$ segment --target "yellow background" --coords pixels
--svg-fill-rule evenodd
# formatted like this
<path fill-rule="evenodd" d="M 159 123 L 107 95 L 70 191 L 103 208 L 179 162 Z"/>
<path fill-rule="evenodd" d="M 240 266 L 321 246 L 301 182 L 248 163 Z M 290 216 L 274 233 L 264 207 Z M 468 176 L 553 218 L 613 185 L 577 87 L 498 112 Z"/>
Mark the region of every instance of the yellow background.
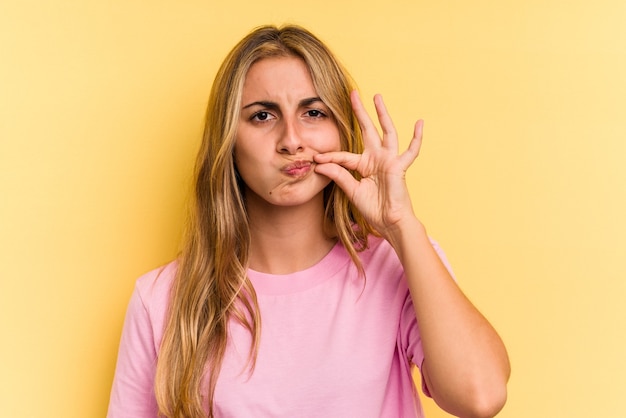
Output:
<path fill-rule="evenodd" d="M 623 417 L 626 382 L 626 256 L 626 6 L 624 0 L 574 1 L 313 1 L 188 1 L 2 0 L 0 12 L 0 417 L 104 417 L 125 308 L 136 277 L 176 256 L 192 164 L 200 137 L 206 98 L 218 64 L 233 44 L 253 27 L 265 23 L 293 22 L 305 25 L 327 41 L 354 76 L 365 97 L 381 91 L 407 144 L 415 118 L 425 118 L 425 144 L 409 179 L 417 211 L 450 258 L 462 287 L 500 332 L 507 345 L 513 365 L 509 400 L 500 417 Z M 429 418 L 446 417 L 428 402 Z"/>

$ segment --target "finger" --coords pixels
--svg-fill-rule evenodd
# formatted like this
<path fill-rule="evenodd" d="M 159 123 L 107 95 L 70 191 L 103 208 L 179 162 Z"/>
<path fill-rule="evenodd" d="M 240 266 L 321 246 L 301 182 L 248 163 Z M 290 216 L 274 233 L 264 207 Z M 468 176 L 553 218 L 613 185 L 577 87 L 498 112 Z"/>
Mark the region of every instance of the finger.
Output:
<path fill-rule="evenodd" d="M 340 165 L 332 163 L 325 163 L 321 164 L 317 164 L 314 171 L 331 179 L 345 192 L 347 196 L 351 199 L 358 185 L 358 181 L 352 176 L 352 174 Z"/>
<path fill-rule="evenodd" d="M 313 157 L 315 162 L 319 164 L 334 163 L 351 170 L 356 170 L 362 156 L 361 154 L 355 154 L 347 152 L 341 151 L 335 152 L 330 152 L 318 154 Z"/>
<path fill-rule="evenodd" d="M 413 138 L 412 138 L 408 148 L 400 157 L 401 163 L 405 170 L 413 163 L 418 156 L 421 148 L 423 133 L 423 120 L 418 120 L 415 125 Z"/>
<path fill-rule="evenodd" d="M 350 95 L 352 106 L 354 112 L 362 132 L 364 144 L 367 147 L 380 147 L 382 141 L 377 129 L 366 110 L 357 91 L 353 90 Z"/>
<path fill-rule="evenodd" d="M 374 102 L 377 115 L 383 134 L 383 146 L 390 150 L 396 155 L 398 151 L 398 142 L 397 131 L 384 103 L 382 95 L 378 94 L 374 96 Z"/>

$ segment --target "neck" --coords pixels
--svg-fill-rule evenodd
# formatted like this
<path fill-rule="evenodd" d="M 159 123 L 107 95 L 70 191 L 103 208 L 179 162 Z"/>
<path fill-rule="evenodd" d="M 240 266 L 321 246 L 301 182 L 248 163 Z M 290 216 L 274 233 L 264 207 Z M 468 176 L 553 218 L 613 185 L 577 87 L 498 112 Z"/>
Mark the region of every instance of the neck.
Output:
<path fill-rule="evenodd" d="M 319 262 L 332 248 L 336 242 L 336 238 L 329 235 L 324 229 L 324 211 L 322 194 L 317 198 L 300 206 L 283 207 L 260 203 L 253 199 L 249 199 L 247 205 L 250 223 L 251 244 L 249 254 L 249 266 L 254 270 L 272 274 L 286 274 L 303 270 Z"/>

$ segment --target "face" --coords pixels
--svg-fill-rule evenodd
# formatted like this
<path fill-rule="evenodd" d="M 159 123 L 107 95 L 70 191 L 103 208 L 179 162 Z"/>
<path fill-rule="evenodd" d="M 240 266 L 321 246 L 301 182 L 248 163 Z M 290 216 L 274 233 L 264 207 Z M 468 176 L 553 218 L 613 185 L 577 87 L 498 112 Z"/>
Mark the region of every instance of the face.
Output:
<path fill-rule="evenodd" d="M 293 57 L 264 58 L 251 66 L 245 79 L 242 96 L 242 109 L 237 131 L 234 155 L 236 165 L 240 175 L 246 186 L 246 197 L 249 203 L 253 200 L 273 205 L 292 206 L 304 204 L 317 199 L 322 200 L 322 191 L 330 183 L 329 179 L 314 172 L 313 156 L 319 153 L 340 150 L 340 138 L 339 131 L 330 110 L 320 99 L 314 87 L 308 68 L 301 59 Z"/>

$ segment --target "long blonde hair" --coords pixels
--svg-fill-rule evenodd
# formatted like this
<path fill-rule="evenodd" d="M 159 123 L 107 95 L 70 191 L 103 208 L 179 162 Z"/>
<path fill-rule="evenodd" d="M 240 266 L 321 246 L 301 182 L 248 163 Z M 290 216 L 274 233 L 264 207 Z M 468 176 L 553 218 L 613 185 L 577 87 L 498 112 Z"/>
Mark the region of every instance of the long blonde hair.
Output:
<path fill-rule="evenodd" d="M 247 72 L 254 63 L 268 57 L 292 56 L 301 58 L 308 67 L 317 93 L 333 114 L 339 129 L 342 149 L 356 153 L 362 152 L 362 140 L 359 126 L 352 110 L 349 97 L 353 84 L 347 73 L 324 44 L 310 32 L 300 27 L 291 25 L 282 27 L 264 26 L 253 31 L 237 44 L 223 62 L 217 74 L 210 94 L 203 140 L 196 162 L 194 199 L 185 243 L 178 261 L 178 267 L 172 290 L 156 372 L 155 389 L 160 414 L 169 418 L 204 417 L 203 397 L 209 402 L 209 417 L 213 417 L 214 394 L 228 339 L 228 322 L 234 320 L 246 327 L 252 338 L 249 360 L 249 370 L 253 373 L 260 334 L 261 321 L 255 291 L 246 273 L 250 235 L 247 213 L 242 194 L 242 186 L 234 162 L 233 151 L 240 112 L 243 86 Z M 324 191 L 325 213 L 325 231 L 334 231 L 361 273 L 362 269 L 357 253 L 367 247 L 367 236 L 373 232 L 339 187 L 332 183 Z M 204 389 L 202 384 L 204 373 L 208 374 L 208 387 Z"/>

